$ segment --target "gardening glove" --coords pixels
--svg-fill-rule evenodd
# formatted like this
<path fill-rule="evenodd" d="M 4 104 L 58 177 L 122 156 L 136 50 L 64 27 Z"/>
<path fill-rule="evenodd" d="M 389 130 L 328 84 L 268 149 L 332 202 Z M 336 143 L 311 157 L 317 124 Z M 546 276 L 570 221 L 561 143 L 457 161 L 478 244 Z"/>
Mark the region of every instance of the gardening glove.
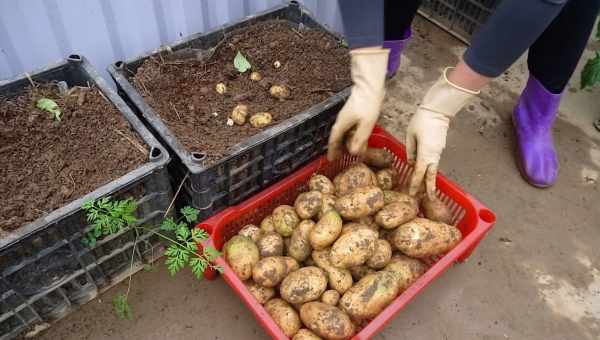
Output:
<path fill-rule="evenodd" d="M 336 121 L 332 128 L 329 140 L 328 157 L 330 161 L 334 160 L 341 154 L 344 142 L 344 135 L 355 126 L 357 128 L 346 144 L 350 153 L 354 155 L 361 155 L 366 149 L 368 139 L 378 118 L 385 93 L 385 80 L 389 50 L 378 47 L 354 49 L 350 52 L 351 58 L 351 76 L 353 83 L 350 96 L 338 114 Z"/>
<path fill-rule="evenodd" d="M 414 166 L 414 171 L 409 186 L 409 194 L 415 196 L 422 187 L 424 180 L 426 192 L 430 199 L 435 199 L 436 179 L 439 161 L 446 144 L 446 138 L 450 120 L 473 96 L 479 94 L 479 91 L 474 91 L 463 88 L 452 83 L 447 78 L 447 73 L 450 68 L 446 68 L 440 78 L 429 90 L 424 97 L 420 106 L 410 121 L 407 130 L 406 142 L 408 162 Z"/>

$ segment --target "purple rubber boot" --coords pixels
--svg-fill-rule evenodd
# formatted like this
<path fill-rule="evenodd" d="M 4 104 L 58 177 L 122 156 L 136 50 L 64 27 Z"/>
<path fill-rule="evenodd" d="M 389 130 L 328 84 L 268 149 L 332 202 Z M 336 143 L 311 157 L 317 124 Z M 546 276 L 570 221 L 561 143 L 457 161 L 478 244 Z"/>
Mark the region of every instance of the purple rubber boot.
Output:
<path fill-rule="evenodd" d="M 556 117 L 562 94 L 554 94 L 548 91 L 534 76 L 530 75 L 526 86 L 521 95 L 518 103 L 513 112 L 513 121 L 517 142 L 517 160 L 522 175 L 528 183 L 537 187 L 544 188 L 553 185 L 557 177 L 559 166 L 552 135 L 552 127 Z"/>
<path fill-rule="evenodd" d="M 383 48 L 390 49 L 388 60 L 387 75 L 388 78 L 392 78 L 395 74 L 400 64 L 402 50 L 403 50 L 407 42 L 411 36 L 411 30 L 409 27 L 404 33 L 403 39 L 399 40 L 386 40 L 383 44 Z"/>

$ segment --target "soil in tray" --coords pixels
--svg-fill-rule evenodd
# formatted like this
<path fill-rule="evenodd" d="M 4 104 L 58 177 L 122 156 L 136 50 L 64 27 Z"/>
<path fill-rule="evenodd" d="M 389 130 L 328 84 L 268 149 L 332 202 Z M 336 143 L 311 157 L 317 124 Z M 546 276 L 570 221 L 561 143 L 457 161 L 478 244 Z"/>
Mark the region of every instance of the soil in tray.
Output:
<path fill-rule="evenodd" d="M 272 126 L 320 102 L 351 85 L 348 49 L 341 46 L 340 42 L 327 33 L 315 30 L 300 29 L 282 21 L 267 21 L 234 31 L 217 45 L 215 52 L 210 57 L 177 59 L 167 55 L 148 58 L 138 69 L 132 80 L 134 85 L 149 105 L 153 108 L 188 151 L 206 154 L 204 165 L 209 166 L 228 154 L 230 147 L 261 131 L 249 124 L 228 126 L 227 121 L 233 108 L 240 103 L 249 107 L 248 117 L 254 113 L 267 111 L 273 115 Z M 252 66 L 252 70 L 261 73 L 262 81 L 252 81 L 249 76 L 251 72 L 239 73 L 235 68 L 233 62 L 238 51 L 242 53 Z M 291 98 L 284 100 L 276 99 L 269 94 L 269 87 L 276 84 L 283 84 L 291 88 Z M 224 96 L 216 92 L 215 85 L 223 82 L 228 89 Z M 279 68 L 273 67 L 276 60 L 281 64 Z"/>
<path fill-rule="evenodd" d="M 120 113 L 96 88 L 73 88 L 70 95 L 61 97 L 55 84 L 38 84 L 37 88 L 29 87 L 19 95 L 0 99 L 0 187 L 0 232 L 15 229 L 42 216 L 63 205 L 82 196 L 136 168 L 147 159 L 147 148 Z M 57 122 L 50 113 L 35 107 L 39 98 L 48 98 L 54 100 L 62 111 L 61 121 Z"/>

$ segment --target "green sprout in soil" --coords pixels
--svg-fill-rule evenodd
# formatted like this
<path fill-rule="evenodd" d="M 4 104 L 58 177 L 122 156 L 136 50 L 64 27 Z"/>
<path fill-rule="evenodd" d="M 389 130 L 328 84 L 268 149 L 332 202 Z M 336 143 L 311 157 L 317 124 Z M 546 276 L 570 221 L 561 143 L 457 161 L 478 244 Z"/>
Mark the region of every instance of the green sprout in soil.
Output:
<path fill-rule="evenodd" d="M 57 103 L 53 100 L 48 98 L 42 98 L 37 101 L 36 106 L 37 108 L 50 112 L 53 116 L 54 119 L 59 122 L 61 121 L 62 113 L 61 109 L 60 108 Z"/>
<path fill-rule="evenodd" d="M 240 51 L 238 51 L 234 59 L 234 67 L 239 71 L 237 72 L 243 73 L 252 68 L 250 63 L 244 56 Z"/>
<path fill-rule="evenodd" d="M 581 73 L 581 89 L 592 87 L 600 83 L 600 48 L 595 53 L 595 57 L 588 59 L 588 60 Z M 600 41 L 600 21 L 597 27 L 595 36 L 596 40 Z"/>
<path fill-rule="evenodd" d="M 197 244 L 208 239 L 208 235 L 204 230 L 193 227 L 193 223 L 198 219 L 199 211 L 190 207 L 181 208 L 179 218 L 167 217 L 160 224 L 159 231 L 138 224 L 135 214 L 137 207 L 136 202 L 130 198 L 123 200 L 114 200 L 109 197 L 105 197 L 98 200 L 85 202 L 82 207 L 86 214 L 88 222 L 92 224 L 92 229 L 83 239 L 84 243 L 91 247 L 95 246 L 99 238 L 117 233 L 125 228 L 130 228 L 136 231 L 149 232 L 158 236 L 169 244 L 164 254 L 166 259 L 165 263 L 172 277 L 187 265 L 198 280 L 202 279 L 204 271 L 209 268 L 222 273 L 223 267 L 211 264 L 221 253 L 212 247 L 205 247 L 200 254 Z M 132 315 L 131 307 L 128 302 L 128 297 L 130 290 L 137 239 L 137 232 L 131 256 L 131 267 L 127 292 L 123 294 L 118 294 L 113 300 L 113 305 L 117 316 L 121 319 L 131 319 Z"/>

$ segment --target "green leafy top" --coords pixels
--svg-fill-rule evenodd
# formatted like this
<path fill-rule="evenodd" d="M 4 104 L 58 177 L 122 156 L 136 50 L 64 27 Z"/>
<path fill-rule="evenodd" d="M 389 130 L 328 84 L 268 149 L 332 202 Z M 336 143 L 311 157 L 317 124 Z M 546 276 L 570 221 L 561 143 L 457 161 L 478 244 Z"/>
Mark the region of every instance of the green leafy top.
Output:
<path fill-rule="evenodd" d="M 85 202 L 82 207 L 86 212 L 88 222 L 92 223 L 93 230 L 84 237 L 83 241 L 92 247 L 96 244 L 99 237 L 116 233 L 123 228 L 133 225 L 137 220 L 135 213 L 137 206 L 136 202 L 131 198 L 114 202 L 110 197 L 104 197 L 98 200 Z"/>
<path fill-rule="evenodd" d="M 581 89 L 594 86 L 600 82 L 600 50 L 596 51 L 596 52 L 594 57 L 589 59 L 583 69 L 581 73 L 581 83 L 580 85 Z M 600 41 L 600 23 L 599 21 L 596 31 L 595 38 Z"/>
<path fill-rule="evenodd" d="M 42 98 L 37 101 L 36 106 L 38 108 L 49 112 L 53 114 L 53 118 L 57 121 L 61 121 L 62 113 L 61 109 L 60 108 L 57 103 L 53 100 L 48 98 Z"/>
<path fill-rule="evenodd" d="M 238 51 L 234 59 L 234 65 L 237 70 L 241 73 L 245 72 L 251 68 L 251 64 L 249 62 L 243 55 L 240 51 Z"/>

